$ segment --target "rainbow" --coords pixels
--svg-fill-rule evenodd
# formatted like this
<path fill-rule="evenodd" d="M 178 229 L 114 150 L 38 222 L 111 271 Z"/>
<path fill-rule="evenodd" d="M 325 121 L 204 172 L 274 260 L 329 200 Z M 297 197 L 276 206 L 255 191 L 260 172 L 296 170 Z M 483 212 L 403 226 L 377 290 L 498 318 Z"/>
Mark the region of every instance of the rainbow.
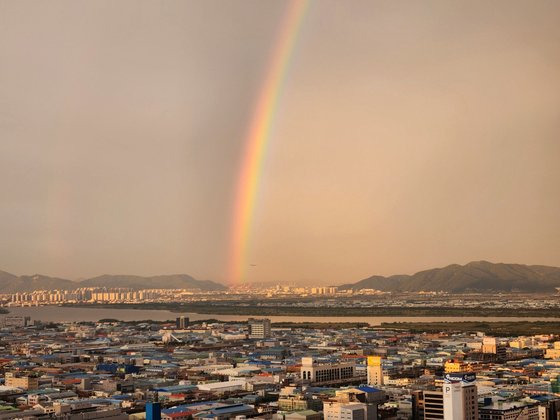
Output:
<path fill-rule="evenodd" d="M 228 270 L 228 282 L 233 285 L 242 283 L 245 279 L 248 263 L 247 258 L 250 234 L 262 170 L 267 148 L 271 135 L 272 126 L 282 88 L 302 23 L 309 4 L 309 0 L 290 0 L 281 25 L 278 37 L 248 128 L 237 186 L 233 211 L 233 220 L 230 239 L 230 248 Z"/>

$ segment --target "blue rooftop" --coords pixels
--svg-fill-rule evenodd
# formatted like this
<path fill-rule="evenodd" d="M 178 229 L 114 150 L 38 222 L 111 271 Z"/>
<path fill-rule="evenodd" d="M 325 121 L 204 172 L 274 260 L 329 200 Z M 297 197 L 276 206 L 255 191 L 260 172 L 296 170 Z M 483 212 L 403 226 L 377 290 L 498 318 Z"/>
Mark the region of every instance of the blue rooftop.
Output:
<path fill-rule="evenodd" d="M 356 388 L 360 390 L 361 391 L 371 393 L 375 392 L 379 392 L 380 390 L 376 388 L 363 385 L 365 386 L 360 386 Z"/>

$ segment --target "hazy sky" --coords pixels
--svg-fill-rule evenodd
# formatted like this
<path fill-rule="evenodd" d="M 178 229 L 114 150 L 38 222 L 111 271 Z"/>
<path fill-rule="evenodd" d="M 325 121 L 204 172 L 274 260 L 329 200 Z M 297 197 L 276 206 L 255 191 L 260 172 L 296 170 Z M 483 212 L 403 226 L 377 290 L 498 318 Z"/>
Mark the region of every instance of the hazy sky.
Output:
<path fill-rule="evenodd" d="M 332 284 L 355 281 L 372 274 L 410 273 L 426 268 L 481 259 L 502 262 L 560 265 L 560 3 L 556 1 L 320 1 L 312 2 L 299 35 L 280 100 L 261 183 L 252 238 L 250 280 Z M 225 281 L 234 190 L 245 136 L 287 3 L 280 1 L 140 1 L 52 1 L 0 0 L 0 269 L 20 274 L 41 273 L 78 279 L 105 273 L 153 274 L 188 273 L 198 278 Z"/>

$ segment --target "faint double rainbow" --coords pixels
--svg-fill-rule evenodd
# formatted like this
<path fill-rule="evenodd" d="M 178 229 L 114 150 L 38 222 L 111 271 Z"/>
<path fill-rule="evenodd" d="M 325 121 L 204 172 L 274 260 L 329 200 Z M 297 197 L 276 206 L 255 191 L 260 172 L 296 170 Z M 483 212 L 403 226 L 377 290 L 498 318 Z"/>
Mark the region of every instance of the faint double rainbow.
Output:
<path fill-rule="evenodd" d="M 304 18 L 309 7 L 309 0 L 290 0 L 286 9 L 275 46 L 272 52 L 265 76 L 248 128 L 236 190 L 230 239 L 228 271 L 228 282 L 233 285 L 240 284 L 245 280 L 248 263 L 247 256 L 254 213 L 262 170 L 268 143 L 270 139 L 272 126 L 280 95 L 286 76 L 294 49 Z"/>

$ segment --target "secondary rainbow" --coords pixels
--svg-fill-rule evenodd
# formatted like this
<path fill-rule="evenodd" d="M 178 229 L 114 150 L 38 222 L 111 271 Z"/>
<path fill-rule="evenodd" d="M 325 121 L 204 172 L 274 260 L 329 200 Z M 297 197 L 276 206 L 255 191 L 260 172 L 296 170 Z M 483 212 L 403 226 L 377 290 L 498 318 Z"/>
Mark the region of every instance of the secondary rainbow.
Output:
<path fill-rule="evenodd" d="M 309 0 L 290 0 L 280 27 L 278 36 L 252 116 L 248 128 L 236 191 L 230 243 L 230 250 L 228 272 L 228 282 L 233 285 L 242 283 L 245 278 L 248 264 L 247 257 L 252 223 L 267 145 L 270 139 L 272 126 L 281 91 L 303 20 L 309 5 Z"/>

